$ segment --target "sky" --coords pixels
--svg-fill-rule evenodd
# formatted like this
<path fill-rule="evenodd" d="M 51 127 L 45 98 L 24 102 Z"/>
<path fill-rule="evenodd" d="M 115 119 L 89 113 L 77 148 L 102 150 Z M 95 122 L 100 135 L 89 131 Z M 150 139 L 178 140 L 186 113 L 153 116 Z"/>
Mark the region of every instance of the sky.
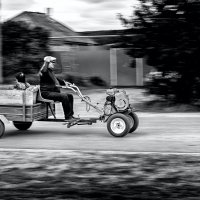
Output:
<path fill-rule="evenodd" d="M 122 29 L 124 28 L 120 21 L 117 17 L 118 12 L 119 13 L 126 17 L 130 17 L 132 15 L 134 7 L 137 3 L 137 0 L 1 0 L 1 21 L 4 21 L 13 17 L 19 14 L 24 11 L 42 12 L 42 13 L 46 12 L 46 8 L 51 8 L 51 17 L 60 22 L 71 28 L 75 31 L 83 31 L 106 30 L 111 30 Z"/>

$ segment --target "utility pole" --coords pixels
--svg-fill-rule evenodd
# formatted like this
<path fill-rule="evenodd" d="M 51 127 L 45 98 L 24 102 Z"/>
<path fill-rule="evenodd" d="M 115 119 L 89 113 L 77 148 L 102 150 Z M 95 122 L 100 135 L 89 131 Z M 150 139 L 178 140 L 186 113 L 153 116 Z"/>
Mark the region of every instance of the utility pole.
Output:
<path fill-rule="evenodd" d="M 110 51 L 110 86 L 117 86 L 117 49 L 115 48 L 111 48 Z"/>

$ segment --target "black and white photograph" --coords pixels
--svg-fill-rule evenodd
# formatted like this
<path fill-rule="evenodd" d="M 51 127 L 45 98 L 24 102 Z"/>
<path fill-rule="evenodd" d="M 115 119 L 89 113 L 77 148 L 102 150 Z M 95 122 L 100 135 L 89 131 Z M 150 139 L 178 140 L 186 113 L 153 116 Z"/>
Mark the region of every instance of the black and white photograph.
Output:
<path fill-rule="evenodd" d="M 0 200 L 7 200 L 169 200 L 200 200 L 200 35 L 200 0 L 14 0 L 0 0 Z"/>

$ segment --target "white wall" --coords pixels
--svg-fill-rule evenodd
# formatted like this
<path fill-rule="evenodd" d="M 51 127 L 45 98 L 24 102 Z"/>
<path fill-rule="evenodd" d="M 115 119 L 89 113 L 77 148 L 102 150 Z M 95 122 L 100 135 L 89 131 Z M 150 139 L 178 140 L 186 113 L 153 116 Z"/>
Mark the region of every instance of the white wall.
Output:
<path fill-rule="evenodd" d="M 150 72 L 153 67 L 146 65 L 145 59 L 141 58 L 135 59 L 136 67 L 131 69 L 130 64 L 133 58 L 130 57 L 126 54 L 125 49 L 107 49 L 97 46 L 82 46 L 84 47 L 72 48 L 66 48 L 66 51 L 60 52 L 61 61 L 62 65 L 63 72 L 69 73 L 70 74 L 74 74 L 85 77 L 97 76 L 103 79 L 108 85 L 113 86 L 143 86 L 143 80 L 146 74 Z"/>

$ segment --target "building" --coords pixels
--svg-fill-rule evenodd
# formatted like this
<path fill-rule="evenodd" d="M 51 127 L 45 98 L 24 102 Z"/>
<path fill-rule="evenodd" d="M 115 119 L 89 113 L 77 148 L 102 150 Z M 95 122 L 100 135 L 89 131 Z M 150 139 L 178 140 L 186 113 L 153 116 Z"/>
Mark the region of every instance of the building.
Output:
<path fill-rule="evenodd" d="M 27 22 L 31 26 L 38 26 L 44 28 L 50 32 L 50 48 L 54 56 L 56 56 L 59 61 L 61 68 L 60 72 L 76 76 L 91 77 L 98 77 L 105 81 L 107 85 L 114 86 L 143 86 L 143 78 L 151 69 L 151 67 L 145 66 L 143 58 L 136 58 L 136 68 L 130 68 L 129 65 L 132 59 L 126 55 L 125 50 L 126 49 L 112 48 L 112 46 L 104 45 L 99 46 L 91 37 L 84 36 L 79 33 L 74 31 L 70 28 L 63 24 L 53 19 L 50 14 L 50 9 L 47 9 L 46 13 L 33 12 L 29 12 L 25 11 L 9 20 L 14 21 L 20 21 Z"/>

